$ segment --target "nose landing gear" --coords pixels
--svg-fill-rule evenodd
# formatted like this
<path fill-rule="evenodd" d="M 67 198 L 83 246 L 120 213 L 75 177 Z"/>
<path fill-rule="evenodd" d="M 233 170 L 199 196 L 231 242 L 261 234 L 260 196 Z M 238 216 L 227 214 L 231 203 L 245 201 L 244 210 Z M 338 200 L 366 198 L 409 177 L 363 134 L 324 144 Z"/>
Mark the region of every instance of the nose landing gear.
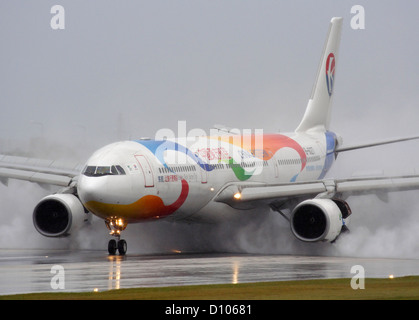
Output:
<path fill-rule="evenodd" d="M 124 239 L 120 239 L 121 233 L 121 231 L 125 230 L 127 223 L 121 219 L 119 218 L 113 218 L 105 220 L 105 223 L 107 227 L 110 231 L 110 235 L 111 235 L 117 238 L 117 240 L 113 239 L 111 239 L 108 243 L 108 253 L 115 256 L 117 249 L 120 255 L 125 255 L 127 250 L 127 243 Z"/>
<path fill-rule="evenodd" d="M 115 239 L 111 239 L 108 244 L 108 253 L 111 255 L 115 255 L 117 250 L 118 250 L 119 254 L 121 255 L 125 255 L 127 250 L 127 244 L 125 240 L 124 239 L 116 241 Z"/>

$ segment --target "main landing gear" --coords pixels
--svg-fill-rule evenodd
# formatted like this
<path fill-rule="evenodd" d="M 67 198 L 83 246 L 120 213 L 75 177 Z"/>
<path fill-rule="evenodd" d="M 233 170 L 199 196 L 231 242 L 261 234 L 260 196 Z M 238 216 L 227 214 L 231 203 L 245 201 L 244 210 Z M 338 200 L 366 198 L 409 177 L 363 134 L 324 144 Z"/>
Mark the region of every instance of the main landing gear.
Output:
<path fill-rule="evenodd" d="M 108 251 L 109 255 L 115 255 L 118 249 L 119 255 L 125 255 L 127 251 L 127 243 L 124 239 L 120 239 L 121 230 L 122 231 L 126 229 L 127 223 L 121 219 L 116 218 L 112 218 L 104 221 L 107 227 L 110 231 L 110 235 L 111 235 L 117 238 L 117 240 L 113 239 L 111 239 L 108 243 Z"/>

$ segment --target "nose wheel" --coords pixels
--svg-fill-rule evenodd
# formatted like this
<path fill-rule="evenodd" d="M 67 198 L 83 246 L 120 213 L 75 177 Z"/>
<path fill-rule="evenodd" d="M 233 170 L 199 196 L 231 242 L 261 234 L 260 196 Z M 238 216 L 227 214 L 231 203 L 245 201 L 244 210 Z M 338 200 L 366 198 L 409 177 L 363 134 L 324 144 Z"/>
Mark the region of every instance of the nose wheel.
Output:
<path fill-rule="evenodd" d="M 125 255 L 127 251 L 127 243 L 124 239 L 120 239 L 121 233 L 121 231 L 125 230 L 127 223 L 121 219 L 119 218 L 112 218 L 104 221 L 107 227 L 110 231 L 110 235 L 111 235 L 117 238 L 117 240 L 113 239 L 111 239 L 108 243 L 108 251 L 109 255 L 115 255 L 118 250 L 120 256 L 121 255 Z"/>
<path fill-rule="evenodd" d="M 111 255 L 115 255 L 117 251 L 118 251 L 120 255 L 125 255 L 127 250 L 127 242 L 123 239 L 119 240 L 111 239 L 108 244 L 108 253 Z"/>

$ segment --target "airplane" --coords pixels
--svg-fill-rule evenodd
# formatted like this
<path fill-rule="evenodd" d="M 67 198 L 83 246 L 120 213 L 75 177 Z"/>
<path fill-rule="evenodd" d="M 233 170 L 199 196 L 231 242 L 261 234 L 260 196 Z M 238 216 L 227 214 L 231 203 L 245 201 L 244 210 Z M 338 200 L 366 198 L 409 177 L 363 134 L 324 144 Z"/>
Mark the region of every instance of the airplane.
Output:
<path fill-rule="evenodd" d="M 62 167 L 59 162 L 5 155 L 0 155 L 0 182 L 7 185 L 8 179 L 20 179 L 44 185 L 55 185 L 63 188 L 58 192 L 47 196 L 40 200 L 33 212 L 33 223 L 39 233 L 47 237 L 66 237 L 90 221 L 93 214 L 103 220 L 112 237 L 108 244 L 108 254 L 126 255 L 128 243 L 120 236 L 128 224 L 162 220 L 185 222 L 198 222 L 202 221 L 221 222 L 254 208 L 269 208 L 276 211 L 289 221 L 292 232 L 297 239 L 307 242 L 335 241 L 341 233 L 348 231 L 347 223 L 352 211 L 346 200 L 350 195 L 419 189 L 419 175 L 333 179 L 325 177 L 338 155 L 343 152 L 415 139 L 419 136 L 385 140 L 373 143 L 345 146 L 341 137 L 330 130 L 331 102 L 335 85 L 335 78 L 343 19 L 335 16 L 331 21 L 311 96 L 301 121 L 293 133 L 262 133 L 258 132 L 241 134 L 229 129 L 218 128 L 217 135 L 160 139 L 143 139 L 112 143 L 94 152 L 83 167 Z"/>

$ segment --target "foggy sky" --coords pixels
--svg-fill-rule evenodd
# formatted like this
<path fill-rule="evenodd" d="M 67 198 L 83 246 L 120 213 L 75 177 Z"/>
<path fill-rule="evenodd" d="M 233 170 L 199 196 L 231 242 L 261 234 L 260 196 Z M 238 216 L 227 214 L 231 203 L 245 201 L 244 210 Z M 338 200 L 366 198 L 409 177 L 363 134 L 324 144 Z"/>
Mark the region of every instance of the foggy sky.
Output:
<path fill-rule="evenodd" d="M 340 51 L 336 74 L 331 129 L 341 134 L 347 143 L 367 142 L 386 138 L 418 134 L 419 69 L 418 65 L 419 39 L 418 1 L 282 1 L 254 0 L 80 1 L 40 1 L 2 0 L 0 4 L 0 104 L 2 112 L 0 119 L 0 152 L 21 149 L 52 156 L 73 154 L 84 161 L 94 149 L 116 140 L 152 137 L 159 129 L 169 128 L 177 133 L 177 121 L 186 120 L 188 130 L 199 127 L 208 132 L 213 125 L 218 123 L 237 128 L 263 128 L 265 132 L 294 131 L 303 116 L 313 84 L 330 19 L 336 15 L 344 18 Z M 409 142 L 400 145 L 342 154 L 331 172 L 332 176 L 344 176 L 360 170 L 412 170 L 417 167 L 418 143 Z M 350 28 L 351 6 L 361 4 L 365 9 L 365 30 L 354 30 Z M 65 30 L 52 30 L 50 8 L 57 3 L 65 8 Z M 35 146 L 44 144 L 53 147 L 47 149 Z"/>
<path fill-rule="evenodd" d="M 15 139 L 26 141 L 33 137 L 44 137 L 61 143 L 87 141 L 97 147 L 116 140 L 154 135 L 160 128 L 169 128 L 177 132 L 177 120 L 186 120 L 188 129 L 201 128 L 207 131 L 217 122 L 236 128 L 262 128 L 267 132 L 294 131 L 304 113 L 314 80 L 329 21 L 332 16 L 344 16 L 340 56 L 337 67 L 332 128 L 342 134 L 346 141 L 417 133 L 415 116 L 418 94 L 419 77 L 417 60 L 419 27 L 416 17 L 419 4 L 414 1 L 366 1 L 363 5 L 366 12 L 366 30 L 352 30 L 350 25 L 352 1 L 257 1 L 253 0 L 191 1 L 13 1 L 7 0 L 0 3 L 0 38 L 2 42 L 0 53 L 0 104 L 4 112 L 0 122 L 0 136 L 2 140 Z M 60 3 L 65 9 L 65 30 L 54 30 L 50 27 L 51 7 Z"/>

